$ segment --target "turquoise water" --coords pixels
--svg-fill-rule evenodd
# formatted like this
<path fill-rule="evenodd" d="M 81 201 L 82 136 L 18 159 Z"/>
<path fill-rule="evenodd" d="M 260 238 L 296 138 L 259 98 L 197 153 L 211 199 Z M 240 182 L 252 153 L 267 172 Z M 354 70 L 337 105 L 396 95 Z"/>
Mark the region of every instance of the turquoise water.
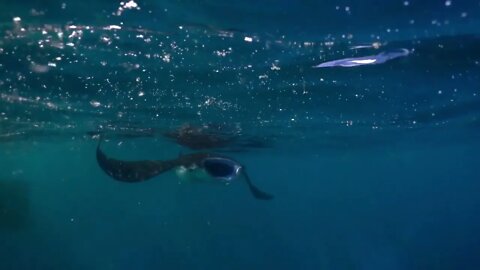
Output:
<path fill-rule="evenodd" d="M 480 233 L 479 163 L 480 139 L 480 1 L 245 1 L 229 4 L 222 1 L 137 1 L 133 2 L 89 1 L 0 1 L 0 269 L 430 269 L 480 269 Z M 99 168 L 95 155 L 99 134 L 104 138 L 103 149 L 111 156 L 124 160 L 167 159 L 195 151 L 164 135 L 187 125 L 209 127 L 234 141 L 206 151 L 221 153 L 244 164 L 256 185 L 276 196 L 272 201 L 255 200 L 241 179 L 229 185 L 184 182 L 171 171 L 139 184 L 117 182 Z M 346 59 L 357 66 L 313 67 L 321 64 Z M 407 54 L 381 62 L 379 58 L 404 49 Z"/>

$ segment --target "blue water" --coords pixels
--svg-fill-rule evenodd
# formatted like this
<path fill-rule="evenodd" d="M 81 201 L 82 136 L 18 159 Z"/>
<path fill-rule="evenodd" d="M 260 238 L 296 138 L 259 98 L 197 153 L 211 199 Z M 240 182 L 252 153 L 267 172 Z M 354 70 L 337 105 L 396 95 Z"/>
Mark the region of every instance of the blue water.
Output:
<path fill-rule="evenodd" d="M 230 4 L 224 1 L 140 1 L 131 2 L 93 1 L 29 1 L 0 1 L 0 269 L 393 269 L 480 269 L 480 157 L 480 1 L 238 1 Z M 184 183 L 171 171 L 139 184 L 116 182 L 101 170 L 94 156 L 99 133 L 107 140 L 102 145 L 108 155 L 127 160 L 166 159 L 194 151 L 162 135 L 186 124 L 197 126 L 215 125 L 244 143 L 206 151 L 219 152 L 243 163 L 255 184 L 276 196 L 272 201 L 255 200 L 241 180 L 227 186 L 208 183 Z M 345 67 L 312 68 L 329 61 L 379 55 L 400 49 L 408 50 L 409 54 L 382 63 Z"/>

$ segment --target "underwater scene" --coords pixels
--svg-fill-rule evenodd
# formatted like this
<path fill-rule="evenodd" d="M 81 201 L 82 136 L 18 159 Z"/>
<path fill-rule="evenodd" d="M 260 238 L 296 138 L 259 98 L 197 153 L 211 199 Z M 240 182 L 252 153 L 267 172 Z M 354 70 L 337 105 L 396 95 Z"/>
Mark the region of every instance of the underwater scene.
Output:
<path fill-rule="evenodd" d="M 0 269 L 209 269 L 281 269 L 370 270 L 480 269 L 480 0 L 391 0 L 387 1 L 317 0 L 238 1 L 194 0 L 46 0 L 0 1 Z"/>

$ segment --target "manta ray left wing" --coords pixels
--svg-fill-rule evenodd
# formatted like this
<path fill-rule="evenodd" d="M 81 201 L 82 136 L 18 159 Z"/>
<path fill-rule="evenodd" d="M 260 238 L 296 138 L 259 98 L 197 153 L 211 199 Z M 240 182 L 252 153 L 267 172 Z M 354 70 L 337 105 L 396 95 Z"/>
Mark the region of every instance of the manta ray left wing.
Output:
<path fill-rule="evenodd" d="M 110 158 L 100 149 L 100 142 L 97 147 L 96 154 L 97 161 L 100 167 L 110 176 L 118 181 L 129 182 L 138 182 L 147 180 L 182 164 L 179 164 L 178 160 L 171 160 L 161 161 L 153 160 L 131 161 L 124 161 Z"/>

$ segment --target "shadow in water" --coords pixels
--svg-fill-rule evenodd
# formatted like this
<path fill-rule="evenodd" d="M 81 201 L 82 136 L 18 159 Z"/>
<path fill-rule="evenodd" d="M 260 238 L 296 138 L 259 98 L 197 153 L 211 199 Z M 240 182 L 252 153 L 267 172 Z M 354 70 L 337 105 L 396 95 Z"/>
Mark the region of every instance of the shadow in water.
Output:
<path fill-rule="evenodd" d="M 22 230 L 30 224 L 30 212 L 29 189 L 27 183 L 24 181 L 16 179 L 0 179 L 0 230 Z"/>

